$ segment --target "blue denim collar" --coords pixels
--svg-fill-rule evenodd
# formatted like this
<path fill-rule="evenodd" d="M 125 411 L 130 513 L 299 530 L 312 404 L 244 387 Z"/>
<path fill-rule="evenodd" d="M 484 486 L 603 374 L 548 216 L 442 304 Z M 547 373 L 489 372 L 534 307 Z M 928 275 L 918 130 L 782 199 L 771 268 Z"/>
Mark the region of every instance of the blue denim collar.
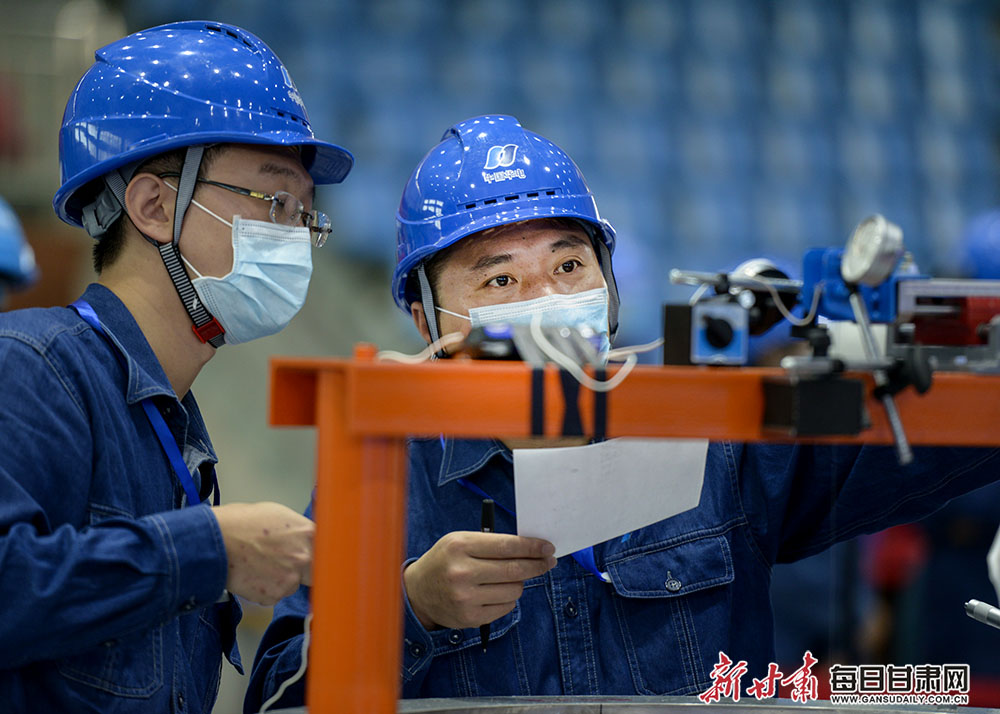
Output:
<path fill-rule="evenodd" d="M 176 400 L 176 396 L 155 354 L 129 310 L 111 290 L 101 284 L 93 283 L 88 286 L 82 298 L 92 306 L 114 347 L 122 354 L 128 369 L 128 380 L 125 398 L 129 405 L 137 404 L 147 397 L 163 396 Z M 187 440 L 195 450 L 186 456 L 193 462 L 188 464 L 192 468 L 202 461 L 208 461 L 214 464 L 218 461 L 192 390 L 180 402 L 187 417 Z"/>
<path fill-rule="evenodd" d="M 93 308 L 112 343 L 122 355 L 128 368 L 128 380 L 126 400 L 129 405 L 135 404 L 150 396 L 162 395 L 176 398 L 172 388 L 159 362 L 134 318 L 118 297 L 107 287 L 95 283 L 88 286 L 83 297 Z"/>
<path fill-rule="evenodd" d="M 442 452 L 438 483 L 439 487 L 457 479 L 474 473 L 480 469 L 491 459 L 499 454 L 509 462 L 513 463 L 513 457 L 510 449 L 501 442 L 495 439 L 481 440 L 451 439 L 441 437 L 438 442 Z"/>

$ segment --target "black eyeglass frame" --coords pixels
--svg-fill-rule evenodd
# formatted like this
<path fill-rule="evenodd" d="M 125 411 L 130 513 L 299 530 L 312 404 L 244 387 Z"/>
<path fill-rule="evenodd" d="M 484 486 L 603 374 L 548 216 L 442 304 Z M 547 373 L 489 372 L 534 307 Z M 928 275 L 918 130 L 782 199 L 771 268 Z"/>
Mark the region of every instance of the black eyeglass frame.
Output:
<path fill-rule="evenodd" d="M 271 208 L 269 214 L 271 221 L 277 225 L 293 225 L 301 219 L 303 226 L 310 229 L 312 246 L 319 248 L 324 246 L 332 229 L 331 220 L 327 214 L 318 210 L 305 211 L 304 206 L 299 198 L 286 191 L 278 191 L 272 195 L 246 188 L 199 177 L 196 182 L 212 185 L 242 195 L 271 202 Z M 289 200 L 294 201 L 298 206 L 298 210 L 292 214 L 291 223 L 282 223 L 276 219 L 277 209 L 279 201 L 283 202 Z M 174 172 L 166 172 L 157 175 L 161 178 L 180 178 L 180 173 Z M 294 218 L 294 213 L 298 214 L 299 218 Z"/>

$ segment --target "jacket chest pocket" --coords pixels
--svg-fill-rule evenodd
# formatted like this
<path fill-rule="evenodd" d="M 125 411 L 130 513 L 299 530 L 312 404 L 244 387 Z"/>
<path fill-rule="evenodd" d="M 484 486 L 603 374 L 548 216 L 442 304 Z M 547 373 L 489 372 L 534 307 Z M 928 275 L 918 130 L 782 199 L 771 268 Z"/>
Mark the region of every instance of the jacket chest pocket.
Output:
<path fill-rule="evenodd" d="M 734 575 L 730 546 L 724 535 L 704 538 L 606 563 L 616 594 L 615 610 L 636 691 L 643 695 L 690 694 L 702 691 L 710 684 L 709 673 L 717 655 L 719 644 L 727 641 L 732 603 L 731 585 Z"/>

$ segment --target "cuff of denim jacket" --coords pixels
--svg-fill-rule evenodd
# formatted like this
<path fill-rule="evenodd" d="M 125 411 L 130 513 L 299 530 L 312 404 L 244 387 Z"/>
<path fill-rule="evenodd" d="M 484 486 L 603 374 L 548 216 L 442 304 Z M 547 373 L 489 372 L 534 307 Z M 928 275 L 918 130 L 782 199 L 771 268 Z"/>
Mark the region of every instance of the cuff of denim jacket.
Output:
<path fill-rule="evenodd" d="M 429 665 L 433 655 L 434 646 L 431 635 L 420 622 L 413 610 L 407 594 L 404 581 L 402 589 L 404 608 L 404 635 L 402 665 L 402 673 L 404 682 L 412 678 L 415 674 Z M 412 558 L 404 562 L 400 572 L 400 576 L 402 581 L 402 573 L 408 565 L 415 562 L 416 558 Z"/>
<path fill-rule="evenodd" d="M 151 516 L 169 554 L 171 569 L 171 587 L 168 592 L 173 601 L 169 604 L 176 610 L 183 613 L 217 602 L 225 589 L 228 563 L 221 532 L 211 508 L 205 504 L 162 513 Z"/>

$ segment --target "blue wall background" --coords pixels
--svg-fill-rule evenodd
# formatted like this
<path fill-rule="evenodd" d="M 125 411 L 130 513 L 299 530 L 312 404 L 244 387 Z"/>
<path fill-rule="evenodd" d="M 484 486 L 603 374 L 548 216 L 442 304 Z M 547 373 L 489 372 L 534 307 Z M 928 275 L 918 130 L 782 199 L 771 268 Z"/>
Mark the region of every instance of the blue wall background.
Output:
<path fill-rule="evenodd" d="M 335 218 L 339 255 L 391 265 L 394 251 L 394 211 L 408 174 L 448 126 L 471 115 L 504 112 L 563 146 L 580 166 L 621 238 L 615 264 L 623 297 L 623 344 L 656 337 L 662 300 L 684 298 L 689 290 L 668 285 L 669 268 L 720 269 L 760 253 L 798 264 L 806 247 L 842 244 L 857 221 L 877 210 L 899 224 L 920 266 L 942 276 L 959 270 L 955 242 L 965 219 L 998 203 L 997 118 L 998 16 L 997 2 L 929 0 L 512 0 L 485 2 L 450 0 L 266 0 L 163 0 L 125 5 L 130 30 L 177 19 L 212 18 L 239 24 L 261 36 L 285 60 L 308 106 L 316 132 L 351 149 L 358 161 L 350 179 L 319 197 Z"/>

